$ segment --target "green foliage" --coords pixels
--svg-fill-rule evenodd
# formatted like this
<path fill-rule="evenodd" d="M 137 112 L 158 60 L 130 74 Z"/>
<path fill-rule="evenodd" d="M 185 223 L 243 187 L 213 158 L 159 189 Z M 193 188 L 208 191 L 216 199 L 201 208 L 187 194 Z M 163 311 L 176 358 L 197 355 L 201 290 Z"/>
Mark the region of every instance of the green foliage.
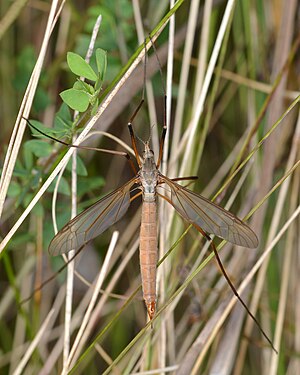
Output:
<path fill-rule="evenodd" d="M 58 193 L 63 194 L 67 196 L 70 196 L 71 194 L 69 183 L 66 178 L 62 176 L 59 182 L 58 187 L 57 189 Z M 51 193 L 53 193 L 57 182 L 57 177 L 56 177 L 47 190 Z"/>
<path fill-rule="evenodd" d="M 7 193 L 9 197 L 14 198 L 15 198 L 20 195 L 20 194 L 22 190 L 20 184 L 15 181 L 12 181 L 8 189 L 8 193 Z"/>
<path fill-rule="evenodd" d="M 103 0 L 101 4 L 97 4 L 89 8 L 88 11 L 89 19 L 85 26 L 85 30 L 90 34 L 97 18 L 100 13 L 102 17 L 101 28 L 101 32 L 102 36 L 101 41 L 102 48 L 106 49 L 110 51 L 118 50 L 118 34 L 122 32 L 122 36 L 127 43 L 132 41 L 135 36 L 135 28 L 131 21 L 133 16 L 132 2 L 128 0 L 122 0 L 118 2 L 114 2 L 107 0 Z M 120 8 L 123 11 L 120 13 Z"/>
<path fill-rule="evenodd" d="M 55 117 L 54 123 L 56 128 L 69 129 L 73 123 L 70 110 L 69 110 L 68 106 L 63 103 L 62 104 L 60 108 L 56 114 Z"/>
<path fill-rule="evenodd" d="M 29 154 L 32 155 L 36 156 L 37 158 L 41 157 L 45 157 L 49 156 L 52 150 L 52 146 L 51 145 L 40 140 L 28 140 L 24 145 L 24 151 Z"/>
<path fill-rule="evenodd" d="M 74 88 L 66 90 L 59 94 L 60 95 L 62 99 L 71 109 L 76 110 L 79 112 L 85 112 L 87 109 L 89 105 L 89 95 L 84 91 L 78 90 Z"/>
<path fill-rule="evenodd" d="M 99 48 L 96 51 L 96 57 L 97 69 L 99 73 L 100 83 L 101 81 L 103 82 L 104 80 L 107 68 L 107 52 Z"/>
<path fill-rule="evenodd" d="M 87 184 L 85 179 L 78 179 L 77 191 L 79 196 L 82 196 L 87 193 L 95 189 L 98 189 L 104 186 L 105 184 L 105 179 L 102 177 L 98 176 L 92 177 L 94 176 L 90 176 Z"/>
<path fill-rule="evenodd" d="M 77 54 L 72 52 L 68 52 L 67 57 L 68 66 L 73 73 L 79 77 L 85 78 L 95 83 L 92 85 L 88 84 L 79 79 L 74 83 L 73 87 L 62 92 L 60 95 L 62 99 L 70 108 L 79 112 L 86 112 L 90 105 L 92 113 L 96 111 L 99 104 L 98 98 L 101 90 L 105 75 L 107 66 L 107 52 L 99 48 L 96 51 L 96 60 L 97 72 L 94 71 L 90 64 L 87 63 L 82 57 Z"/>
<path fill-rule="evenodd" d="M 77 175 L 82 176 L 87 176 L 88 174 L 84 163 L 81 158 L 77 155 L 76 158 L 76 171 Z M 66 170 L 67 170 L 71 172 L 72 168 L 72 162 L 70 159 L 67 165 Z"/>
<path fill-rule="evenodd" d="M 30 128 L 34 137 L 40 138 L 47 139 L 50 137 L 65 138 L 63 137 L 71 138 L 72 132 L 72 122 L 68 123 L 64 121 L 62 117 L 58 116 L 58 113 L 56 114 L 54 124 L 55 126 L 50 128 L 39 121 L 35 120 L 30 120 L 30 124 L 34 125 L 37 129 L 46 134 L 44 135 L 42 134 L 38 131 L 29 125 Z M 66 106 L 65 104 L 62 105 Z"/>
<path fill-rule="evenodd" d="M 68 66 L 73 73 L 78 76 L 81 77 L 88 79 L 92 81 L 96 81 L 97 80 L 97 76 L 96 74 L 88 63 L 80 56 L 75 53 L 71 52 L 68 52 L 67 57 Z"/>
<path fill-rule="evenodd" d="M 90 36 L 97 18 L 101 13 L 102 19 L 100 28 L 101 30 L 101 38 L 98 38 L 95 45 L 96 48 L 100 47 L 108 52 L 108 61 L 109 69 L 106 75 L 106 82 L 111 82 L 120 71 L 124 65 L 124 59 L 121 58 L 120 53 L 120 44 L 117 42 L 122 38 L 126 43 L 126 53 L 127 57 L 133 54 L 137 46 L 136 33 L 135 27 L 133 21 L 133 13 L 132 2 L 128 0 L 122 0 L 117 2 L 113 2 L 109 0 L 103 0 L 88 8 L 86 13 L 87 19 L 83 28 L 85 32 L 78 36 L 76 45 L 75 52 L 83 56 L 87 51 L 90 41 Z M 91 65 L 96 71 L 96 59 L 94 55 L 91 60 Z"/>
<path fill-rule="evenodd" d="M 21 51 L 18 55 L 16 61 L 16 73 L 12 79 L 13 85 L 17 92 L 21 95 L 23 95 L 27 86 L 35 63 L 37 58 L 35 51 L 33 47 L 28 45 L 23 47 Z M 33 105 L 34 110 L 38 112 L 44 110 L 48 107 L 51 102 L 49 95 L 46 91 L 43 84 L 45 80 L 45 73 L 42 73 L 41 78 L 42 85 L 38 86 L 34 100 Z"/>
<path fill-rule="evenodd" d="M 23 156 L 22 161 L 18 160 L 14 173 L 14 181 L 11 183 L 8 194 L 11 198 L 15 199 L 15 207 L 26 207 L 32 199 L 35 191 L 39 188 L 44 178 L 44 163 L 54 152 L 53 145 L 45 141 L 50 137 L 57 139 L 63 139 L 68 143 L 70 143 L 74 134 L 79 131 L 75 126 L 76 122 L 72 121 L 71 112 L 72 109 L 84 112 L 91 106 L 91 111 L 98 109 L 98 97 L 102 88 L 103 81 L 105 77 L 107 66 L 107 52 L 99 48 L 95 52 L 96 60 L 96 71 L 78 54 L 71 52 L 67 54 L 68 65 L 71 71 L 79 77 L 83 77 L 89 80 L 90 83 L 77 79 L 72 88 L 62 92 L 61 95 L 64 101 L 56 114 L 54 118 L 54 127 L 49 128 L 39 121 L 35 120 L 30 120 L 30 122 L 37 130 L 31 127 L 32 135 L 37 139 L 31 139 L 25 142 L 22 150 Z M 78 154 L 76 172 L 79 177 L 78 198 L 105 183 L 102 177 L 91 177 L 88 182 L 86 180 L 80 183 L 80 177 L 87 177 L 87 170 L 85 164 Z M 70 196 L 70 187 L 66 177 L 62 177 L 58 186 L 58 193 L 68 196 Z M 25 67 L 29 72 L 33 59 L 33 54 L 31 49 L 25 49 L 20 58 L 26 61 Z M 37 215 L 43 215 L 43 209 L 41 204 L 37 204 L 33 212 Z M 58 152 L 58 158 L 62 157 L 66 149 L 62 146 Z M 57 179 L 55 179 L 50 186 L 48 191 L 53 192 Z M 66 172 L 71 172 L 72 164 L 71 159 L 66 167 Z M 70 213 L 66 213 L 67 220 L 62 219 L 64 223 L 69 220 Z M 50 236 L 45 233 L 47 239 L 54 235 L 52 230 Z M 22 84 L 21 80 L 17 83 Z"/>
<path fill-rule="evenodd" d="M 33 136 L 44 139 L 32 139 L 25 142 L 23 149 L 23 162 L 18 160 L 14 174 L 15 179 L 11 185 L 8 193 L 11 198 L 15 198 L 15 206 L 18 207 L 21 205 L 26 207 L 33 197 L 32 191 L 34 191 L 40 186 L 43 173 L 43 168 L 37 166 L 37 159 L 49 157 L 53 151 L 53 146 L 44 140 L 46 137 L 53 137 L 59 139 L 64 138 L 70 140 L 75 130 L 73 121 L 71 117 L 70 108 L 86 110 L 90 104 L 97 105 L 96 95 L 100 92 L 107 65 L 105 51 L 98 50 L 97 55 L 97 62 L 98 70 L 96 74 L 88 64 L 79 56 L 73 53 L 68 53 L 68 62 L 71 70 L 76 74 L 95 80 L 94 86 L 88 84 L 79 80 L 73 84 L 75 88 L 65 91 L 62 95 L 66 95 L 67 98 L 58 111 L 55 116 L 54 127 L 50 128 L 36 120 L 30 120 L 30 123 L 45 134 L 43 134 L 31 127 Z M 66 179 L 62 177 L 58 186 L 58 192 L 68 196 L 70 195 L 70 188 Z M 87 176 L 87 171 L 84 163 L 81 158 L 77 155 L 77 167 L 76 171 L 79 176 Z M 73 92 L 77 91 L 81 94 L 83 98 L 87 98 L 85 108 L 79 106 L 83 104 L 79 102 L 76 96 L 67 97 L 69 91 Z M 42 205 L 37 205 L 35 209 L 35 213 L 41 215 Z M 49 187 L 49 192 L 53 192 L 55 184 L 55 180 Z M 72 167 L 70 160 L 65 170 L 70 172 Z M 87 191 L 85 188 L 81 191 Z"/>

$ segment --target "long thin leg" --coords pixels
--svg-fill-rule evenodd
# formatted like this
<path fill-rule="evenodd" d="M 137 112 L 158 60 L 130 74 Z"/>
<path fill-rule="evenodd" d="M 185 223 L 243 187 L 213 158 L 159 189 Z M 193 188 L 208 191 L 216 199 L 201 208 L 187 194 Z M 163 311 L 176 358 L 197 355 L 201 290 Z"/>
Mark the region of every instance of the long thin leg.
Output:
<path fill-rule="evenodd" d="M 138 197 L 142 195 L 142 191 L 139 191 L 139 192 L 134 195 L 134 196 L 130 198 L 130 202 L 131 202 L 137 198 Z"/>
<path fill-rule="evenodd" d="M 99 148 L 90 147 L 77 145 L 70 144 L 56 138 L 45 133 L 36 127 L 27 119 L 23 117 L 31 128 L 35 129 L 36 131 L 44 136 L 70 148 L 72 147 L 86 150 L 104 152 L 102 153 L 117 155 L 125 157 L 129 163 L 132 170 L 134 174 L 138 174 L 135 166 L 131 158 L 129 153 L 120 151 L 111 150 Z"/>
<path fill-rule="evenodd" d="M 175 181 L 186 181 L 184 180 L 190 181 L 197 180 L 198 178 L 198 176 L 187 176 L 185 177 L 181 177 L 173 178 L 170 180 Z"/>
<path fill-rule="evenodd" d="M 132 124 L 134 120 L 134 119 L 142 106 L 144 102 L 145 95 L 146 77 L 146 59 L 147 55 L 146 40 L 144 42 L 145 53 L 144 58 L 144 81 L 143 86 L 142 97 L 141 101 L 133 114 L 130 119 L 128 123 L 128 127 L 130 135 L 132 145 L 136 158 L 139 167 L 141 167 L 141 163 L 140 156 L 138 152 L 136 141 L 136 137 L 134 133 Z"/>
<path fill-rule="evenodd" d="M 213 251 L 218 265 L 221 271 L 233 293 L 242 305 L 251 318 L 253 320 L 257 327 L 265 338 L 269 343 L 273 350 L 277 353 L 278 353 L 271 340 L 261 326 L 256 318 L 251 312 L 248 307 L 239 294 L 236 289 L 226 271 L 219 256 L 218 252 L 213 241 L 210 237 L 200 226 L 195 223 L 191 221 L 189 221 L 189 222 L 204 238 L 210 242 L 210 245 Z M 159 193 L 157 193 L 159 197 L 163 198 L 165 200 L 172 205 L 172 200 L 167 197 Z"/>
<path fill-rule="evenodd" d="M 163 80 L 162 67 L 159 59 L 157 53 L 155 45 L 150 35 L 149 34 L 149 38 L 152 44 L 153 49 L 156 57 L 159 68 L 161 79 L 164 96 L 164 113 L 163 126 L 160 143 L 159 148 L 159 154 L 156 166 L 157 166 L 158 169 L 160 165 L 162 160 L 163 155 L 164 143 L 167 130 L 166 108 L 167 102 L 166 90 L 164 86 Z"/>
<path fill-rule="evenodd" d="M 167 130 L 166 117 L 166 103 L 167 97 L 165 94 L 164 99 L 164 123 L 162 131 L 160 143 L 159 150 L 159 154 L 157 162 L 157 169 L 160 166 L 163 155 L 164 143 Z"/>
<path fill-rule="evenodd" d="M 186 177 L 179 177 L 171 179 L 173 181 L 189 181 L 188 183 L 183 185 L 184 187 L 188 187 L 189 186 L 193 183 L 198 179 L 198 176 L 188 176 Z"/>
<path fill-rule="evenodd" d="M 139 154 L 137 149 L 136 138 L 133 130 L 132 123 L 137 114 L 142 106 L 144 102 L 144 98 L 142 98 L 142 99 L 135 111 L 131 117 L 128 123 L 128 127 L 130 135 L 132 145 L 136 158 L 139 167 L 141 167 L 141 162 Z"/>
<path fill-rule="evenodd" d="M 216 260 L 221 271 L 231 289 L 233 293 L 242 305 L 248 314 L 252 319 L 262 334 L 269 343 L 272 348 L 277 355 L 278 353 L 273 343 L 261 326 L 256 318 L 252 313 L 237 291 L 230 278 L 226 272 L 220 257 L 219 258 L 218 252 L 213 241 L 210 237 L 206 232 L 202 230 L 203 229 L 194 223 L 191 223 L 198 231 L 200 233 L 209 241 L 214 253 Z"/>

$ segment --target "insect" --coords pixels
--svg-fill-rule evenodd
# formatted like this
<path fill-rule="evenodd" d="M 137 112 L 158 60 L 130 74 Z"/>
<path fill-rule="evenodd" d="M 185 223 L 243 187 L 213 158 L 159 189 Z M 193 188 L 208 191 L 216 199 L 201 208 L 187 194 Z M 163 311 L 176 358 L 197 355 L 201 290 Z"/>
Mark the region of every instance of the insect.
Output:
<path fill-rule="evenodd" d="M 203 197 L 180 185 L 176 181 L 184 180 L 185 178 L 170 179 L 162 174 L 159 170 L 162 158 L 167 127 L 165 117 L 160 141 L 159 154 L 156 161 L 150 146 L 150 141 L 144 142 L 144 150 L 141 156 L 138 152 L 136 138 L 133 128 L 132 121 L 143 103 L 143 99 L 128 124 L 133 149 L 139 170 L 133 168 L 135 175 L 132 179 L 91 206 L 70 221 L 58 232 L 49 245 L 49 251 L 51 255 L 57 255 L 65 253 L 73 249 L 78 251 L 90 241 L 98 236 L 124 216 L 129 207 L 131 202 L 142 195 L 142 210 L 140 234 L 140 265 L 143 295 L 150 320 L 154 317 L 156 310 L 156 278 L 157 256 L 157 198 L 164 199 L 175 208 L 178 213 L 208 239 L 211 239 L 206 233 L 214 234 L 236 245 L 252 248 L 258 247 L 258 240 L 255 234 L 247 225 L 234 215 Z"/>

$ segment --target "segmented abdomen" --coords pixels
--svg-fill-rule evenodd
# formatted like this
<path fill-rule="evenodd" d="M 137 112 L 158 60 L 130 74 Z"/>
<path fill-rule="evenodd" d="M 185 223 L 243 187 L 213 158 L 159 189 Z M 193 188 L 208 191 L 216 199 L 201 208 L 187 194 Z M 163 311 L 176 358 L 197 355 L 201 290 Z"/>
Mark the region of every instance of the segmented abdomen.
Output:
<path fill-rule="evenodd" d="M 157 238 L 156 215 L 156 203 L 154 195 L 153 197 L 153 201 L 143 201 L 140 236 L 140 264 L 142 281 L 143 297 L 145 301 L 148 312 L 149 318 L 152 319 L 155 313 L 156 307 L 156 276 L 157 254 Z"/>

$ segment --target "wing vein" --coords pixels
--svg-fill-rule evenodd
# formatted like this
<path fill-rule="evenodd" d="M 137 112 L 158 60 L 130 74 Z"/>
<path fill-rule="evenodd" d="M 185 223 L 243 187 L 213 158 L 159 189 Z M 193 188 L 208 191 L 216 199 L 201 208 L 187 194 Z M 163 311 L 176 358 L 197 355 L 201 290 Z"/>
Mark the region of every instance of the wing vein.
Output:
<path fill-rule="evenodd" d="M 165 183 L 169 186 L 170 190 L 168 193 L 170 197 L 166 199 L 179 213 L 182 217 L 193 224 L 195 224 L 203 230 L 208 233 L 214 234 L 219 237 L 238 245 L 248 247 L 258 247 L 258 240 L 254 232 L 242 221 L 231 213 L 211 202 L 207 199 L 178 184 L 164 176 L 160 175 L 161 183 Z"/>

